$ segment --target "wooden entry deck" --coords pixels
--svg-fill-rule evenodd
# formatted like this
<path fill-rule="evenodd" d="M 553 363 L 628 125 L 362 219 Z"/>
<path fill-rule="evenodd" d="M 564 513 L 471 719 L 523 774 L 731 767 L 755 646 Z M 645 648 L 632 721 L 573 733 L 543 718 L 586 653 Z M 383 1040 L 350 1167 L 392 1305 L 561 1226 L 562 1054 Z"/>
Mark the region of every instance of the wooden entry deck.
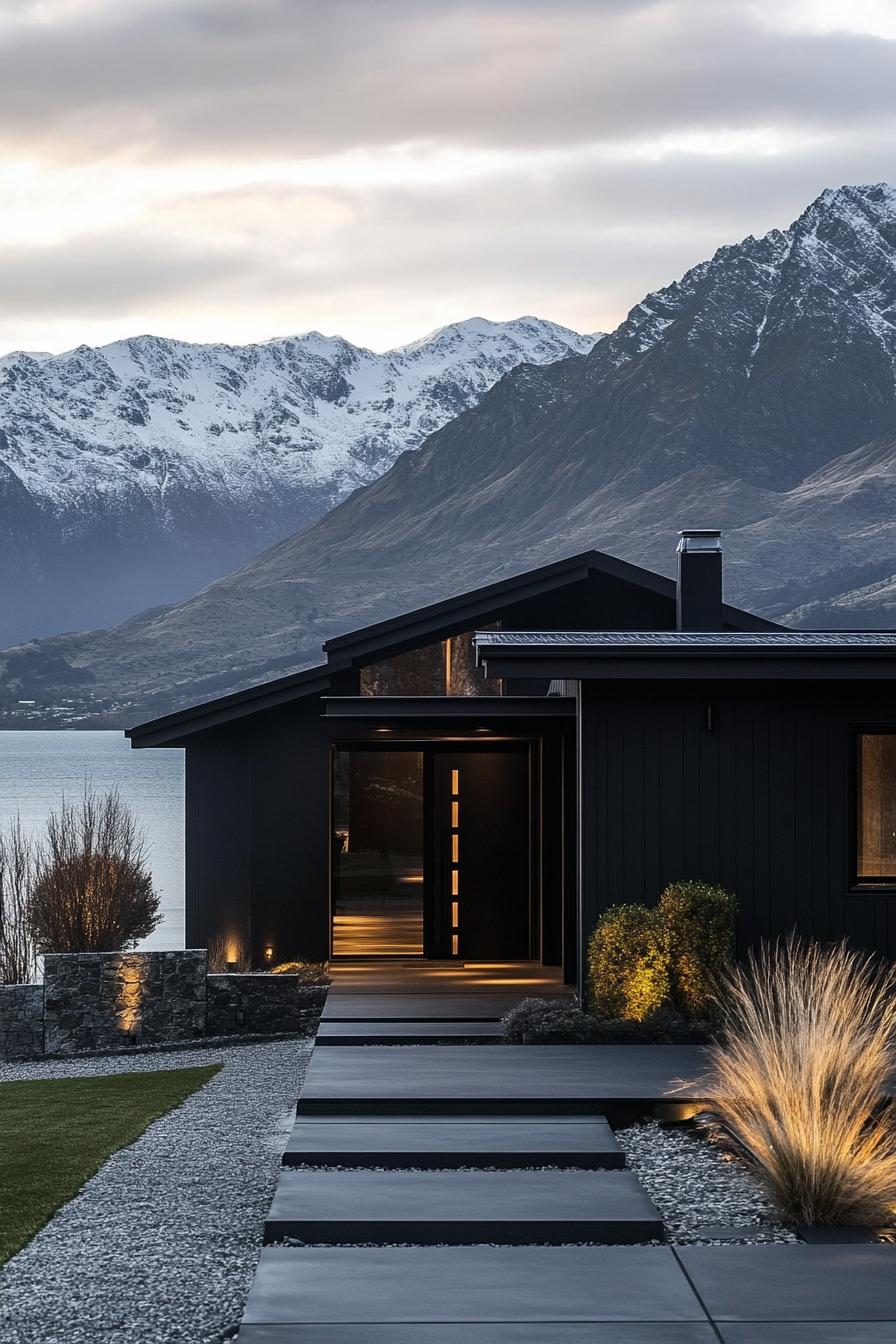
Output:
<path fill-rule="evenodd" d="M 528 996 L 550 997 L 573 994 L 572 986 L 563 984 L 561 968 L 534 962 L 443 962 L 416 959 L 406 960 L 335 961 L 330 964 L 332 986 L 327 1007 L 335 1000 L 341 1004 L 344 995 L 364 994 L 398 996 L 428 994 L 451 995 L 473 991 L 478 994 L 498 994 L 517 1002 Z"/>
<path fill-rule="evenodd" d="M 545 967 L 537 963 L 419 963 L 354 962 L 335 965 L 332 969 L 332 986 L 322 1015 L 318 1044 L 419 1044 L 452 1038 L 502 1040 L 500 1019 L 526 997 L 570 997 L 573 990 L 561 981 L 559 968 Z"/>

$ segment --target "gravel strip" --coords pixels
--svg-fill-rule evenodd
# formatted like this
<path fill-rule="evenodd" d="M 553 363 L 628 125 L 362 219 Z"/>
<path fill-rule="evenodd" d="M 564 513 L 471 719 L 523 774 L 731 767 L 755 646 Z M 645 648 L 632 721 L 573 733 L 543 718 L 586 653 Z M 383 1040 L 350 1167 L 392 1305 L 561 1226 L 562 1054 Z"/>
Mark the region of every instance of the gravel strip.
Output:
<path fill-rule="evenodd" d="M 663 1217 L 668 1241 L 674 1244 L 735 1244 L 800 1242 L 798 1236 L 783 1224 L 748 1165 L 692 1129 L 650 1121 L 616 1131 L 616 1137 L 625 1154 L 628 1165 L 637 1175 Z M 712 1232 L 738 1228 L 740 1236 L 712 1236 Z"/>
<path fill-rule="evenodd" d="M 154 1123 L 137 1142 L 113 1155 L 90 1181 L 0 1273 L 0 1343 L 5 1344 L 148 1344 L 215 1344 L 235 1337 L 260 1248 L 264 1222 L 280 1170 L 280 1157 L 294 1118 L 295 1104 L 312 1048 L 310 1037 L 261 1044 L 7 1065 L 0 1067 L 0 1080 L 94 1076 L 224 1063 L 220 1074 L 179 1108 Z"/>

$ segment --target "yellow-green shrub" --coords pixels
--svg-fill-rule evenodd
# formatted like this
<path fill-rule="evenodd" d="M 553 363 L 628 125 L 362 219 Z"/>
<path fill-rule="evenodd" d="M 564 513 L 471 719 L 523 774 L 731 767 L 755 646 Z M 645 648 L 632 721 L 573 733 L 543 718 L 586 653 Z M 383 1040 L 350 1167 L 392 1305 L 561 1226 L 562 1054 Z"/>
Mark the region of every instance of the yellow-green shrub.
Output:
<path fill-rule="evenodd" d="M 627 1018 L 642 1021 L 667 1005 L 670 992 L 668 954 L 658 911 L 634 904 L 611 907 L 600 917 L 589 941 L 588 954 L 589 978 L 589 1007 L 596 1017 L 603 1019 Z"/>
<path fill-rule="evenodd" d="M 686 1017 L 704 1018 L 710 1015 L 719 977 L 733 959 L 735 951 L 735 927 L 737 908 L 735 897 L 721 887 L 697 880 L 681 880 L 669 885 L 660 897 L 658 910 L 667 952 L 672 1007 Z"/>
<path fill-rule="evenodd" d="M 326 963 L 307 962 L 302 960 L 291 960 L 271 967 L 272 974 L 286 974 L 299 976 L 303 984 L 328 984 L 330 978 Z"/>

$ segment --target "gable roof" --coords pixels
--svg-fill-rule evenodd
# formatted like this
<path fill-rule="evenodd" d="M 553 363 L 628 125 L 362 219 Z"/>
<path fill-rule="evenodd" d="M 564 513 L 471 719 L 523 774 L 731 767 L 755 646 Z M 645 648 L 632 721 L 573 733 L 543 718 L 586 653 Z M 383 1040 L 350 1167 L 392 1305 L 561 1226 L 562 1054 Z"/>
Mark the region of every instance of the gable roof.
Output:
<path fill-rule="evenodd" d="M 675 603 L 675 581 L 593 549 L 416 609 L 333 638 L 325 643 L 326 663 L 157 718 L 127 729 L 125 735 L 135 747 L 178 745 L 190 735 L 302 697 L 324 693 L 331 688 L 331 677 L 356 663 L 376 661 L 424 643 L 468 630 L 509 604 L 522 602 L 599 574 L 650 592 Z M 725 604 L 722 619 L 736 630 L 773 630 L 781 628 L 763 618 Z"/>
<path fill-rule="evenodd" d="M 179 745 L 181 738 L 305 696 L 322 693 L 330 688 L 332 673 L 337 669 L 330 665 L 322 664 L 202 703 L 167 714 L 125 730 L 125 735 L 134 747 Z"/>
<path fill-rule="evenodd" d="M 355 658 L 370 655 L 384 656 L 396 646 L 431 636 L 469 630 L 482 615 L 510 602 L 520 602 L 587 578 L 591 573 L 599 573 L 675 601 L 676 587 L 675 580 L 593 549 L 545 565 L 330 639 L 323 646 L 327 654 Z M 739 608 L 726 605 L 722 608 L 725 624 L 740 630 L 772 630 L 781 628 L 774 623 Z"/>

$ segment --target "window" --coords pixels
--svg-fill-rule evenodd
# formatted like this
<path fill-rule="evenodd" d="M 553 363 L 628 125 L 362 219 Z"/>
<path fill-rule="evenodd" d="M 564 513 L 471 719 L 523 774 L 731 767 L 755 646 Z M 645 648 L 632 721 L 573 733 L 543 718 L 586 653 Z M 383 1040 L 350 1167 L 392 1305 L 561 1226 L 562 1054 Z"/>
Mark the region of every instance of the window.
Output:
<path fill-rule="evenodd" d="M 896 731 L 890 732 L 859 732 L 856 738 L 856 885 L 896 885 Z"/>
<path fill-rule="evenodd" d="M 333 911 L 332 950 L 334 956 L 423 956 L 424 947 L 424 776 L 422 751 L 338 749 L 333 754 Z"/>

